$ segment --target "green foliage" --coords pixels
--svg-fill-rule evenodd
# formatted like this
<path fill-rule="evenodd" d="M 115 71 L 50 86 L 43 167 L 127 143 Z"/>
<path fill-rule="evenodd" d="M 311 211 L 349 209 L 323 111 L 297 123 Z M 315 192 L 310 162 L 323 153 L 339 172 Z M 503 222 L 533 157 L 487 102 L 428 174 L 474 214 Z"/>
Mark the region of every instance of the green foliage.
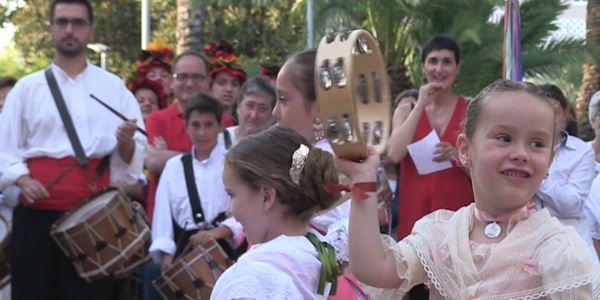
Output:
<path fill-rule="evenodd" d="M 503 21 L 496 23 L 489 22 L 491 13 L 504 4 L 504 0 L 368 0 L 362 1 L 314 0 L 314 42 L 316 46 L 327 28 L 366 28 L 376 36 L 389 69 L 409 75 L 413 85 L 418 86 L 421 80 L 420 54 L 422 47 L 432 35 L 445 33 L 456 39 L 461 48 L 461 72 L 457 80 L 456 92 L 473 96 L 483 87 L 501 76 L 502 61 Z M 283 0 L 195 0 L 194 5 L 202 5 L 204 12 L 204 42 L 224 40 L 232 43 L 250 74 L 255 73 L 261 64 L 281 64 L 288 55 L 305 48 L 306 32 L 306 0 L 287 1 Z M 579 85 L 578 81 L 562 82 L 574 79 L 578 69 L 597 52 L 588 49 L 581 40 L 568 39 L 548 42 L 547 37 L 556 27 L 553 22 L 566 6 L 559 0 L 525 0 L 521 4 L 523 69 L 527 77 L 555 81 L 564 88 L 569 85 Z M 139 55 L 140 41 L 140 2 L 133 0 L 92 0 L 95 9 L 97 33 L 95 41 L 106 44 L 114 50 L 108 54 L 108 69 L 124 77 L 129 76 Z M 43 66 L 51 59 L 52 51 L 46 29 L 48 0 L 0 0 L 0 18 L 8 18 L 17 28 L 15 43 L 26 71 Z M 161 39 L 175 48 L 176 0 L 152 0 L 152 37 Z M 99 63 L 99 55 L 90 51 L 89 56 L 92 62 Z M 402 76 L 397 76 L 396 80 L 407 80 Z M 19 3 L 18 9 L 10 9 Z"/>
<path fill-rule="evenodd" d="M 11 15 L 15 12 L 15 8 L 19 6 L 19 0 L 0 0 L 0 27 L 4 26 L 9 22 Z"/>
<path fill-rule="evenodd" d="M 418 86 L 421 81 L 421 71 L 420 54 L 423 46 L 430 37 L 439 34 L 446 34 L 454 38 L 461 48 L 461 71 L 457 79 L 455 90 L 459 93 L 472 96 L 478 93 L 482 88 L 501 77 L 502 65 L 503 19 L 496 23 L 490 22 L 490 17 L 495 10 L 503 7 L 504 0 L 383 0 L 379 1 L 371 0 L 368 4 L 369 17 L 364 24 L 375 34 L 378 39 L 388 67 L 403 65 L 407 68 L 413 84 Z M 586 48 L 583 40 L 569 39 L 554 41 L 547 41 L 551 32 L 558 29 L 553 22 L 566 7 L 560 0 L 530 0 L 522 2 L 521 9 L 522 59 L 525 76 L 557 81 L 563 80 L 564 69 L 571 69 L 569 73 L 574 74 L 577 68 L 581 69 L 582 63 L 589 60 L 596 52 Z M 562 84 L 568 86 L 579 83 L 572 82 Z"/>
<path fill-rule="evenodd" d="M 418 86 L 422 79 L 420 56 L 422 48 L 429 38 L 438 34 L 446 34 L 454 38 L 461 48 L 461 71 L 457 79 L 455 90 L 459 93 L 470 95 L 477 93 L 483 86 L 499 77 L 501 73 L 501 59 L 502 31 L 498 32 L 499 26 L 488 22 L 494 7 L 504 1 L 498 0 L 482 0 L 478 1 L 460 0 L 449 0 L 411 1 L 403 1 L 401 7 L 408 18 L 403 34 L 404 47 L 409 48 L 402 51 L 405 55 L 405 64 L 414 84 Z"/>
<path fill-rule="evenodd" d="M 233 45 L 245 65 L 267 64 L 272 65 L 281 65 L 286 56 L 303 48 L 304 41 L 298 37 L 303 30 L 303 21 L 301 17 L 291 14 L 292 4 L 288 0 L 269 1 L 269 5 L 263 5 L 257 4 L 252 1 L 243 1 L 235 6 L 230 4 L 223 6 L 222 3 L 236 1 L 216 1 L 221 3 L 205 5 L 204 42 L 225 40 Z"/>
<path fill-rule="evenodd" d="M 193 1 L 192 5 L 203 5 L 203 40 L 206 44 L 211 41 L 226 41 L 234 45 L 235 50 L 248 74 L 253 75 L 257 73 L 261 65 L 281 65 L 286 56 L 303 48 L 305 40 L 297 38 L 303 31 L 304 15 L 292 14 L 294 3 L 283 0 L 274 0 L 270 1 L 260 0 L 244 1 L 223 0 L 219 1 Z M 174 47 L 176 43 L 175 31 L 176 25 L 176 8 L 175 1 L 160 1 L 160 5 L 153 1 L 152 11 L 153 37 L 162 39 Z"/>
<path fill-rule="evenodd" d="M 16 51 L 12 48 L 8 48 L 0 56 L 0 79 L 7 76 L 11 76 L 19 78 L 26 74 L 26 73 L 23 67 L 22 59 Z"/>
<path fill-rule="evenodd" d="M 164 41 L 174 49 L 176 44 L 176 37 L 175 32 L 177 17 L 176 1 L 172 0 L 153 0 L 151 3 L 151 25 L 152 39 L 159 39 Z"/>
<path fill-rule="evenodd" d="M 354 29 L 362 27 L 362 23 L 367 17 L 367 7 L 366 2 L 362 1 L 326 0 L 313 0 L 313 26 L 314 36 L 313 44 L 316 48 L 329 27 L 334 30 L 345 29 Z M 307 5 L 307 0 L 297 0 L 292 11 L 293 15 L 303 20 L 303 25 L 306 23 Z M 306 25 L 302 26 L 303 41 L 306 41 Z"/>
<path fill-rule="evenodd" d="M 121 0 L 98 0 L 91 2 L 94 6 L 96 33 L 94 42 L 98 42 L 108 45 L 112 49 L 107 55 L 107 69 L 112 72 L 119 74 L 123 79 L 134 67 L 135 60 L 138 56 L 140 51 L 140 38 L 141 34 L 140 29 L 140 6 L 138 1 L 129 0 L 125 1 Z M 92 62 L 99 65 L 100 54 L 90 52 L 88 56 Z M 122 29 L 127 28 L 127 30 Z"/>
<path fill-rule="evenodd" d="M 108 45 L 112 49 L 107 55 L 107 69 L 123 77 L 129 73 L 138 55 L 140 46 L 140 32 L 139 25 L 140 19 L 139 2 L 131 0 L 124 1 L 112 0 L 91 0 L 94 9 L 96 33 L 93 41 Z M 53 51 L 48 33 L 48 24 L 49 2 L 44 0 L 28 0 L 19 2 L 19 6 L 9 14 L 9 20 L 16 28 L 14 39 L 15 48 L 21 55 L 25 71 L 30 72 L 48 65 L 53 55 Z M 100 59 L 99 54 L 89 51 L 88 56 L 93 63 L 98 64 Z M 4 9 L 11 6 L 5 5 Z"/>

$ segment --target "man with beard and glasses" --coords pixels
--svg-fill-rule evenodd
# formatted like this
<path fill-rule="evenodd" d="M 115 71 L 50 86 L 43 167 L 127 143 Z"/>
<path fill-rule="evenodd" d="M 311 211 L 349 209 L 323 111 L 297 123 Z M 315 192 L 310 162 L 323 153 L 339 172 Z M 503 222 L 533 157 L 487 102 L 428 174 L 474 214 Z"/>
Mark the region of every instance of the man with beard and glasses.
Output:
<path fill-rule="evenodd" d="M 86 49 L 94 34 L 92 7 L 87 0 L 54 0 L 50 6 L 50 24 L 48 29 L 55 52 L 47 75 L 44 70 L 28 75 L 20 80 L 7 97 L 0 126 L 0 144 L 2 148 L 0 188 L 13 184 L 19 186 L 21 193 L 19 204 L 14 211 L 10 257 L 13 299 L 111 299 L 113 281 L 109 277 L 88 283 L 78 275 L 72 263 L 62 252 L 50 235 L 51 226 L 66 212 L 74 208 L 95 192 L 107 186 L 134 182 L 141 176 L 146 147 L 146 139 L 136 131 L 136 125 L 142 129 L 144 125 L 137 101 L 118 77 L 91 64 L 86 58 Z M 71 120 L 81 147 L 72 146 L 48 83 L 46 76 L 54 76 Z M 89 96 L 94 94 L 130 120 L 124 122 Z"/>

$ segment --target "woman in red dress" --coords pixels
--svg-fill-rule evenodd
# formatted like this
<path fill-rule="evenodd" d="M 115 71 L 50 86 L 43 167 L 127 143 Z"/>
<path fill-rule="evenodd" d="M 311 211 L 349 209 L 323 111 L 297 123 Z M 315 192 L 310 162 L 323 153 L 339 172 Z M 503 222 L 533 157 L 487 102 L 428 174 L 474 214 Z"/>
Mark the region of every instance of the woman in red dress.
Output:
<path fill-rule="evenodd" d="M 409 115 L 394 112 L 393 127 L 387 150 L 388 159 L 395 163 L 400 163 L 400 171 L 398 195 L 398 240 L 409 235 L 415 222 L 425 215 L 438 209 L 446 209 L 455 210 L 472 202 L 473 194 L 469 178 L 462 168 L 456 162 L 456 142 L 466 107 L 466 99 L 453 93 L 453 85 L 460 70 L 460 56 L 458 46 L 454 40 L 446 36 L 435 36 L 425 45 L 421 57 L 422 69 L 425 84 L 420 87 L 418 99 Z M 419 174 L 406 146 L 420 140 L 432 132 L 433 129 L 441 141 L 432 149 L 434 162 L 451 162 L 450 168 L 423 175 Z"/>

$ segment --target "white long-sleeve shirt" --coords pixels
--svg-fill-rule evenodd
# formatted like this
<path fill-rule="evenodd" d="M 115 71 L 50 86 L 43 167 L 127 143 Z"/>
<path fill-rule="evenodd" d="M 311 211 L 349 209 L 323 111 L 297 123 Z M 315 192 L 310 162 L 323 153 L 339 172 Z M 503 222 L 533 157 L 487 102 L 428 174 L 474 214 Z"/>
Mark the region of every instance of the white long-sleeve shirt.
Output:
<path fill-rule="evenodd" d="M 116 134 L 118 128 L 123 121 L 89 96 L 93 94 L 130 119 L 137 118 L 137 127 L 144 128 L 143 120 L 139 106 L 134 97 L 118 77 L 87 62 L 85 69 L 73 79 L 57 66 L 52 64 L 52 69 L 86 156 L 90 158 L 101 158 L 110 154 L 110 184 L 125 183 L 134 183 L 143 172 L 143 162 L 146 152 L 146 138 L 138 132 L 134 135 L 135 147 L 133 158 L 129 164 L 123 161 L 115 149 L 117 145 Z M 29 158 L 39 157 L 62 158 L 75 155 L 54 100 L 48 86 L 43 69 L 21 78 L 7 96 L 0 124 L 0 144 L 3 152 L 1 166 L 5 166 L 0 179 L 0 190 L 15 183 L 20 176 L 29 174 L 26 162 Z"/>
<path fill-rule="evenodd" d="M 174 238 L 173 219 L 179 227 L 187 231 L 198 229 L 201 225 L 194 222 L 184 174 L 184 169 L 181 159 L 183 153 L 168 160 L 162 173 L 159 182 L 156 195 L 152 226 L 152 243 L 149 250 L 155 257 L 158 251 L 168 254 L 174 255 L 177 246 Z M 205 222 L 210 223 L 222 212 L 227 212 L 230 204 L 230 199 L 225 190 L 222 180 L 223 167 L 226 150 L 222 144 L 217 144 L 213 149 L 208 159 L 200 161 L 194 158 L 192 162 L 195 180 L 204 216 Z M 219 225 L 229 228 L 233 234 L 233 239 L 229 242 L 235 246 L 239 246 L 243 241 L 244 237 L 242 225 L 230 216 Z"/>
<path fill-rule="evenodd" d="M 568 135 L 565 143 L 556 152 L 553 160 L 550 166 L 548 176 L 542 183 L 538 191 L 534 196 L 534 200 L 538 208 L 547 208 L 552 216 L 556 217 L 565 225 L 569 225 L 574 227 L 584 240 L 589 240 L 589 226 L 585 218 L 584 207 L 591 185 L 596 173 L 595 169 L 594 152 L 590 145 L 576 137 Z"/>

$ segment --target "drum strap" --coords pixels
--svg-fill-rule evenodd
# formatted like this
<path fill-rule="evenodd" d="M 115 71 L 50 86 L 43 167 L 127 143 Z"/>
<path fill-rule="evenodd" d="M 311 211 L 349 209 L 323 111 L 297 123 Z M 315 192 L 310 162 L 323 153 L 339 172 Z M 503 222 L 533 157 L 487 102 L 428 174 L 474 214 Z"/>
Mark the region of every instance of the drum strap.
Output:
<path fill-rule="evenodd" d="M 225 144 L 225 148 L 228 150 L 232 145 L 231 137 L 229 132 L 226 128 L 223 132 L 224 140 Z"/>
<path fill-rule="evenodd" d="M 86 167 L 88 163 L 88 160 L 83 149 L 74 126 L 71 118 L 56 80 L 51 68 L 47 68 L 45 71 L 45 76 L 48 83 L 49 87 L 63 123 L 69 139 L 74 151 L 77 161 L 78 166 L 82 168 Z"/>
<path fill-rule="evenodd" d="M 191 153 L 185 153 L 181 158 L 183 166 L 189 200 L 192 211 L 192 216 L 196 224 L 199 224 L 205 221 L 204 213 L 202 208 L 198 191 L 195 181 L 195 178 L 193 168 L 193 159 Z"/>

